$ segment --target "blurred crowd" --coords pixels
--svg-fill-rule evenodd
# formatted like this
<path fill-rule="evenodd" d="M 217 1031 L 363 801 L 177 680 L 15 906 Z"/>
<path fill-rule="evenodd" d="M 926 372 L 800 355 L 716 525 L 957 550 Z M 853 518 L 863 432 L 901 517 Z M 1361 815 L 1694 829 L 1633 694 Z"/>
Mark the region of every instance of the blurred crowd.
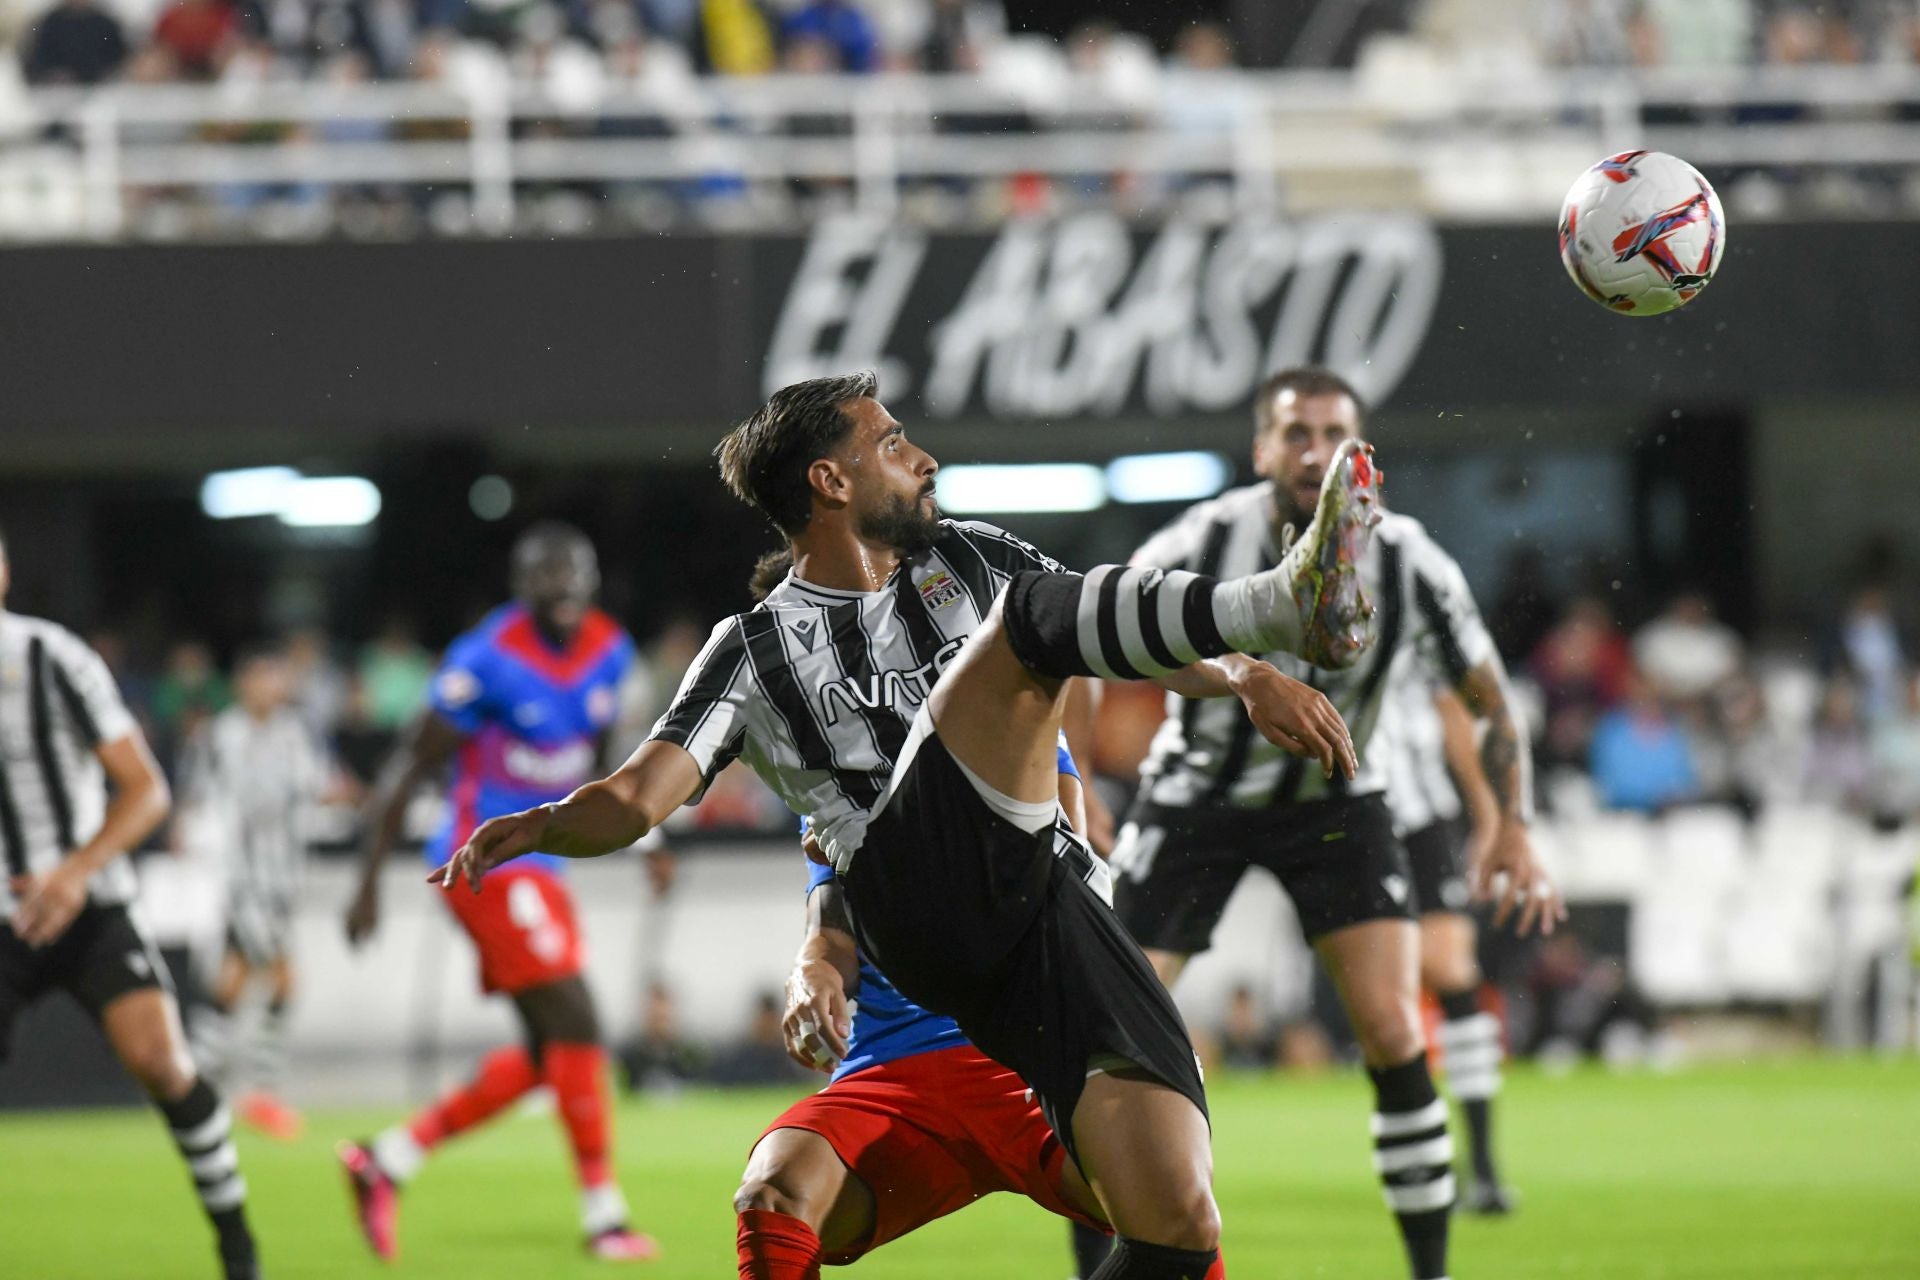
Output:
<path fill-rule="evenodd" d="M 1415 33 L 1447 47 L 1496 49 L 1557 66 L 1711 69 L 1762 65 L 1852 64 L 1920 60 L 1920 12 L 1910 0 L 1571 0 L 1546 0 L 1522 4 L 1507 0 L 1429 0 L 1416 7 L 1412 25 Z"/>

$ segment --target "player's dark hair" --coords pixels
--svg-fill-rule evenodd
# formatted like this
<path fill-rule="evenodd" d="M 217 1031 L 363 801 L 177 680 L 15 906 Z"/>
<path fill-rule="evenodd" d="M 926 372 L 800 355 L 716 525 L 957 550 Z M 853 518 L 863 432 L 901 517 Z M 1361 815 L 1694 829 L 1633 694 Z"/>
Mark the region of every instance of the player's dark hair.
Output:
<path fill-rule="evenodd" d="M 282 659 L 287 655 L 285 641 L 273 638 L 247 640 L 234 651 L 231 667 L 236 674 L 252 663 L 264 660 Z"/>
<path fill-rule="evenodd" d="M 582 550 L 590 557 L 596 555 L 591 539 L 574 524 L 555 519 L 542 519 L 530 525 L 519 534 L 512 547 L 511 560 L 515 566 L 530 561 L 543 559 L 557 552 L 572 554 Z"/>
<path fill-rule="evenodd" d="M 1323 395 L 1344 395 L 1352 401 L 1360 417 L 1364 420 L 1367 412 L 1366 402 L 1349 381 L 1333 370 L 1320 366 L 1296 366 L 1281 370 L 1269 376 L 1260 384 L 1254 404 L 1256 434 L 1263 434 L 1273 426 L 1273 402 L 1282 391 L 1290 391 L 1299 397 Z"/>
<path fill-rule="evenodd" d="M 786 576 L 793 566 L 792 550 L 783 547 L 763 554 L 755 564 L 749 579 L 749 591 L 756 602 L 763 600 Z"/>
<path fill-rule="evenodd" d="M 765 515 L 784 534 L 790 537 L 804 531 L 811 517 L 812 492 L 807 473 L 812 464 L 843 441 L 853 425 L 841 407 L 851 400 L 877 396 L 877 376 L 869 370 L 853 374 L 815 379 L 789 385 L 774 393 L 761 408 L 736 426 L 713 451 L 730 492 Z"/>

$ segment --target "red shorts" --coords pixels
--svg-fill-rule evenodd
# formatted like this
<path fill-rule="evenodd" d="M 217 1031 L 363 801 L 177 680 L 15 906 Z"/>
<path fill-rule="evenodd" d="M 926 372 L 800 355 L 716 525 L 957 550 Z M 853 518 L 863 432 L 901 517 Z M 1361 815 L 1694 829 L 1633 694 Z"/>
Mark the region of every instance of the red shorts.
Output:
<path fill-rule="evenodd" d="M 1060 1191 L 1067 1154 L 1020 1077 L 968 1045 L 909 1056 L 848 1075 L 791 1107 L 760 1136 L 788 1127 L 819 1134 L 874 1194 L 876 1219 L 872 1236 L 862 1244 L 827 1257 L 828 1264 L 841 1265 L 996 1191 L 1021 1193 L 1050 1212 L 1105 1230 L 1107 1226 L 1071 1208 Z"/>
<path fill-rule="evenodd" d="M 579 975 L 585 962 L 583 944 L 570 892 L 560 879 L 542 870 L 506 868 L 486 874 L 476 895 L 462 885 L 443 892 L 442 896 L 474 942 L 479 953 L 481 986 L 488 993 L 514 993 Z"/>

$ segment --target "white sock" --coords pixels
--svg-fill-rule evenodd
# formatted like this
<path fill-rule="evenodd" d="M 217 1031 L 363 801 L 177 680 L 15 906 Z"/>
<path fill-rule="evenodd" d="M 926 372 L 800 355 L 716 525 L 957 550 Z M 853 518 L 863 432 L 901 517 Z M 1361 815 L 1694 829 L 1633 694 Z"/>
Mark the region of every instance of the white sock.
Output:
<path fill-rule="evenodd" d="M 618 1184 L 609 1182 L 599 1186 L 584 1188 L 581 1193 L 581 1220 L 584 1233 L 590 1238 L 627 1224 L 630 1215 L 628 1205 Z"/>
<path fill-rule="evenodd" d="M 1292 576 L 1284 566 L 1217 583 L 1212 596 L 1213 618 L 1222 638 L 1240 652 L 1255 656 L 1277 651 L 1298 652 L 1304 638 L 1303 620 L 1292 593 Z"/>
<path fill-rule="evenodd" d="M 395 1126 L 384 1131 L 373 1140 L 371 1148 L 375 1161 L 383 1172 L 396 1183 L 405 1184 L 416 1174 L 425 1161 L 426 1151 L 404 1126 Z"/>

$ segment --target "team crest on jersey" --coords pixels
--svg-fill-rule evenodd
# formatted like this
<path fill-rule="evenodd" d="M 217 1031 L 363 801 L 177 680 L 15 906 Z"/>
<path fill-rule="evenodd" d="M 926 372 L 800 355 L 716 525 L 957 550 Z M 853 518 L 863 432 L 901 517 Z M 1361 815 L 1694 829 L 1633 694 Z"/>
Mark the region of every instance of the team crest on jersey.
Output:
<path fill-rule="evenodd" d="M 959 584 L 946 571 L 936 571 L 920 584 L 919 591 L 927 608 L 935 610 L 942 609 L 958 601 L 963 593 Z"/>
<path fill-rule="evenodd" d="M 586 701 L 586 708 L 589 719 L 594 725 L 604 725 L 610 723 L 616 710 L 616 698 L 614 689 L 606 685 L 597 685 L 589 691 Z"/>
<path fill-rule="evenodd" d="M 478 678 L 470 671 L 456 667 L 447 669 L 441 673 L 436 682 L 436 692 L 443 703 L 452 708 L 464 706 L 479 696 L 481 688 Z"/>

